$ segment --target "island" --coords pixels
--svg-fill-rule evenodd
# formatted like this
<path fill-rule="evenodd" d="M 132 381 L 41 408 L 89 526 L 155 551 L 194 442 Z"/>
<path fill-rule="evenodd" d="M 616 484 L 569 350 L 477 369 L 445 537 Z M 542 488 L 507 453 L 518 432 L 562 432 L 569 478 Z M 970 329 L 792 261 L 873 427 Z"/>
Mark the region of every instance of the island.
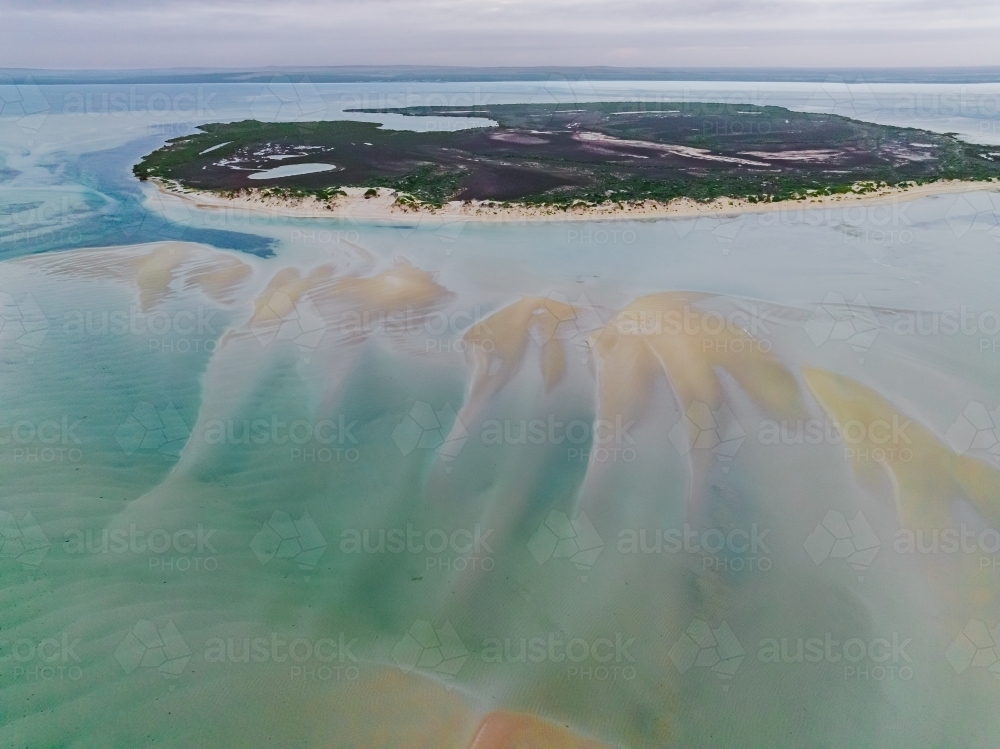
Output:
<path fill-rule="evenodd" d="M 357 121 L 275 122 L 245 121 L 202 125 L 196 133 L 170 140 L 133 167 L 139 180 L 151 179 L 170 192 L 233 199 L 304 201 L 334 209 L 348 199 L 373 199 L 403 211 L 438 211 L 449 206 L 468 210 L 523 208 L 546 212 L 628 209 L 647 205 L 666 206 L 680 201 L 732 206 L 884 193 L 949 181 L 976 182 L 1000 180 L 1000 148 L 963 142 L 954 134 L 876 124 L 831 114 L 795 112 L 781 107 L 723 103 L 663 102 L 597 102 L 562 104 L 503 104 L 466 107 L 420 107 L 348 110 L 356 112 L 442 118 L 485 118 L 495 125 L 454 130 L 391 130 L 377 123 Z"/>

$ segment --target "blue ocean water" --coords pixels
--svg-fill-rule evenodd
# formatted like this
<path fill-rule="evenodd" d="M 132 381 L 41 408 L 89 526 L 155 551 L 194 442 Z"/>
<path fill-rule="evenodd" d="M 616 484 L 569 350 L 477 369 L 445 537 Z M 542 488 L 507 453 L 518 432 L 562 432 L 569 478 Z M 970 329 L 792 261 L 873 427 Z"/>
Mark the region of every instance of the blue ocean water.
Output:
<path fill-rule="evenodd" d="M 256 118 L 314 121 L 356 106 L 641 98 L 767 103 L 952 132 L 995 143 L 1000 85 L 567 81 L 475 84 L 264 84 L 2 86 L 0 90 L 0 650 L 0 744 L 15 746 L 472 746 L 479 726 L 506 712 L 534 715 L 575 735 L 564 746 L 623 746 L 996 747 L 1000 728 L 995 714 L 1000 612 L 996 580 L 1000 369 L 1000 197 L 982 189 L 906 200 L 655 221 L 451 222 L 424 216 L 407 223 L 285 216 L 276 211 L 206 210 L 165 199 L 129 171 L 142 154 L 204 122 Z M 457 127 L 462 122 L 384 117 L 390 126 Z"/>

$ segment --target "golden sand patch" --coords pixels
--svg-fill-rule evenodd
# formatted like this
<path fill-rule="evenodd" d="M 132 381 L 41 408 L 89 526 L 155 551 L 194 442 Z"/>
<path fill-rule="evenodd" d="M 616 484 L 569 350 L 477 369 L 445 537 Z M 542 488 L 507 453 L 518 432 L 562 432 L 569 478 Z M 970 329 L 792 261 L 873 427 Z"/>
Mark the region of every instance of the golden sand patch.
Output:
<path fill-rule="evenodd" d="M 946 529 L 954 530 L 960 525 L 952 515 L 953 500 L 965 496 L 994 528 L 1000 520 L 1000 472 L 982 460 L 956 453 L 927 428 L 916 422 L 874 390 L 846 376 L 807 366 L 803 372 L 807 384 L 830 418 L 841 425 L 858 424 L 852 446 L 852 464 L 858 476 L 872 482 L 881 472 L 888 472 L 893 484 L 894 496 L 902 528 L 931 540 Z M 951 629 L 962 629 L 969 616 L 982 618 L 997 598 L 996 578 L 989 550 L 973 549 L 970 553 L 932 554 L 923 567 L 927 580 L 949 604 L 946 609 Z"/>
<path fill-rule="evenodd" d="M 684 412 L 696 401 L 716 410 L 722 404 L 724 393 L 716 368 L 724 369 L 736 379 L 751 398 L 768 412 L 785 417 L 793 417 L 803 413 L 798 384 L 792 374 L 772 352 L 747 331 L 724 326 L 716 332 L 707 325 L 670 325 L 663 322 L 684 320 L 687 314 L 706 315 L 693 305 L 705 296 L 686 292 L 665 292 L 640 297 L 621 310 L 594 338 L 594 347 L 599 360 L 599 386 L 600 408 L 603 418 L 641 418 L 651 395 L 655 379 L 661 374 L 667 376 Z"/>
<path fill-rule="evenodd" d="M 566 727 L 558 726 L 534 715 L 502 711 L 497 711 L 486 715 L 469 749 L 610 749 L 609 745 L 579 736 Z"/>
<path fill-rule="evenodd" d="M 30 263 L 46 271 L 86 279 L 113 279 L 132 284 L 138 293 L 141 310 L 146 312 L 177 291 L 199 288 L 215 301 L 225 304 L 236 302 L 236 293 L 239 287 L 253 273 L 249 265 L 234 255 L 205 246 L 181 242 L 163 242 L 149 245 L 126 246 L 104 249 L 84 250 L 28 259 Z"/>

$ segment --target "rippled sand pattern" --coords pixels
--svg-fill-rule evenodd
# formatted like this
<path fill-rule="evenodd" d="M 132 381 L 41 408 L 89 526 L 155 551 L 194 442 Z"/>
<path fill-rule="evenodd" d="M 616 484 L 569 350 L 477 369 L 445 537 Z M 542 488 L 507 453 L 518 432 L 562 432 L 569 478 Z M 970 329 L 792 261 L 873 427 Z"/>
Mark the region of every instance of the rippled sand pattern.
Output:
<path fill-rule="evenodd" d="M 989 437 L 948 425 L 926 384 L 964 380 L 945 365 L 955 341 L 894 336 L 885 331 L 904 310 L 869 310 L 884 343 L 860 351 L 827 331 L 825 319 L 796 305 L 666 288 L 630 293 L 621 284 L 545 292 L 535 280 L 486 294 L 450 263 L 372 251 L 361 265 L 317 252 L 261 260 L 181 242 L 34 257 L 4 264 L 4 280 L 16 286 L 4 323 L 29 327 L 27 294 L 50 321 L 43 340 L 2 337 L 5 491 L 1 522 L 5 598 L 0 633 L 13 660 L 0 664 L 4 746 L 282 746 L 381 749 L 582 749 L 683 746 L 989 746 L 996 736 L 993 628 L 999 611 L 990 531 L 999 522 L 1000 473 L 989 458 Z M 975 552 L 926 552 L 932 535 L 969 526 Z M 209 322 L 205 331 L 175 335 L 178 313 L 195 309 Z M 116 310 L 131 311 L 128 331 L 107 326 Z M 949 725 L 977 728 L 952 741 Z M 65 446 L 59 461 L 41 454 Z"/>

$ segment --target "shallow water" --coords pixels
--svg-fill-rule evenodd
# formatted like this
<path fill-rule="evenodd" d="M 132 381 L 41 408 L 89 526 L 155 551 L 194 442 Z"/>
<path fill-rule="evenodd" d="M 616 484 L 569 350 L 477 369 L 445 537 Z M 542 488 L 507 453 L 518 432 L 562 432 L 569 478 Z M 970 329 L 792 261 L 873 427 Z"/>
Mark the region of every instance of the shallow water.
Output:
<path fill-rule="evenodd" d="M 663 746 L 992 747 L 997 746 L 998 552 L 1000 339 L 998 193 L 974 192 L 880 205 L 669 221 L 482 224 L 423 218 L 405 226 L 196 209 L 163 200 L 129 176 L 131 162 L 200 119 L 186 111 L 66 112 L 76 98 L 128 90 L 89 86 L 45 88 L 46 117 L 0 118 L 5 213 L 0 228 L 0 414 L 1 511 L 0 745 L 59 746 L 506 746 L 528 734 L 551 746 Z M 202 103 L 201 121 L 259 116 L 317 119 L 364 97 L 358 86 L 271 87 L 147 87 L 143 102 Z M 884 106 L 853 115 L 944 130 L 989 130 L 992 88 L 872 86 L 874 101 L 975 95 L 965 110 L 910 113 Z M 691 97 L 768 95 L 768 103 L 872 107 L 868 93 L 793 84 L 701 84 Z M 566 85 L 365 87 L 370 99 L 502 96 L 520 100 L 566 94 Z M 594 95 L 632 96 L 640 86 L 601 84 Z M 684 93 L 683 84 L 643 85 L 647 95 Z"/>

